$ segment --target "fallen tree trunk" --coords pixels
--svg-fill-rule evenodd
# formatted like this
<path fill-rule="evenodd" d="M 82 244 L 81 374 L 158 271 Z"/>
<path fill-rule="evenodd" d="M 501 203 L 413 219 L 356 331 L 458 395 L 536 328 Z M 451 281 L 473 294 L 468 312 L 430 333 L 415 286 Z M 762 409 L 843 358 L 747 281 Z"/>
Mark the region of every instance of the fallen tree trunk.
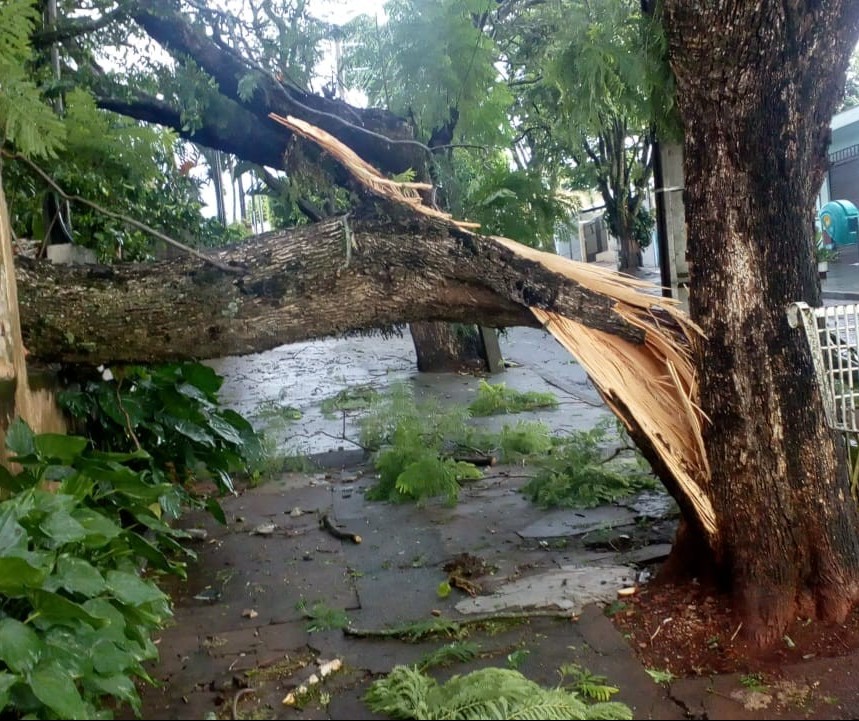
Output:
<path fill-rule="evenodd" d="M 431 220 L 349 224 L 341 218 L 261 236 L 212 256 L 242 271 L 230 274 L 192 258 L 153 263 L 110 266 L 61 266 L 19 257 L 16 263 L 25 343 L 33 359 L 79 363 L 153 363 L 184 359 L 199 359 L 261 352 L 282 344 L 339 333 L 426 320 L 478 322 L 491 326 L 540 325 L 528 308 L 534 306 L 561 313 L 585 325 L 640 344 L 644 333 L 613 309 L 615 299 L 591 290 L 514 253 L 495 240 L 460 231 Z M 347 258 L 347 236 L 353 241 Z"/>
<path fill-rule="evenodd" d="M 476 321 L 492 326 L 544 325 L 577 356 L 699 534 L 714 543 L 718 530 L 707 495 L 708 469 L 700 450 L 700 419 L 690 400 L 696 393 L 687 354 L 692 327 L 664 298 L 641 291 L 650 286 L 602 269 L 536 251 L 509 240 L 479 236 L 440 218 L 416 218 L 348 223 L 341 218 L 287 231 L 267 234 L 215 255 L 219 264 L 233 266 L 233 273 L 196 258 L 140 265 L 62 267 L 21 257 L 16 262 L 24 339 L 32 357 L 46 361 L 98 364 L 170 361 L 259 352 L 291 342 L 345 332 L 423 320 Z"/>

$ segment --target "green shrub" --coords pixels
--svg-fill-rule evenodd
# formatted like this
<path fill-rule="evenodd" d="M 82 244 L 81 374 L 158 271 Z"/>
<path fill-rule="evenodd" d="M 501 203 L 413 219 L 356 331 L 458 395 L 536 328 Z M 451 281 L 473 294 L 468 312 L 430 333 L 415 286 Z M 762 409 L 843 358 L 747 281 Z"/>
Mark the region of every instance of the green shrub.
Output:
<path fill-rule="evenodd" d="M 235 411 L 221 408 L 218 393 L 224 380 L 210 368 L 196 362 L 152 367 L 130 366 L 113 370 L 114 379 L 86 381 L 80 388 L 59 393 L 59 402 L 82 426 L 81 431 L 98 449 L 131 452 L 145 448 L 152 460 L 151 470 L 154 476 L 182 484 L 197 480 L 212 480 L 221 492 L 233 492 L 233 474 L 242 473 L 252 476 L 263 466 L 265 459 L 263 444 L 249 422 Z"/>
<path fill-rule="evenodd" d="M 0 486 L 12 496 L 0 504 L 0 710 L 17 717 L 87 719 L 108 717 L 107 705 L 126 701 L 139 716 L 140 702 L 133 679 L 150 680 L 142 664 L 158 657 L 150 635 L 172 616 L 168 597 L 161 592 L 150 575 L 161 572 L 184 573 L 184 563 L 174 557 L 185 534 L 169 527 L 163 518 L 172 513 L 176 500 L 173 485 L 152 478 L 147 452 L 115 453 L 91 451 L 85 438 L 51 434 L 34 435 L 24 422 L 16 419 L 7 431 L 7 448 L 23 470 L 15 475 L 0 467 Z M 145 563 L 151 574 L 140 574 Z"/>

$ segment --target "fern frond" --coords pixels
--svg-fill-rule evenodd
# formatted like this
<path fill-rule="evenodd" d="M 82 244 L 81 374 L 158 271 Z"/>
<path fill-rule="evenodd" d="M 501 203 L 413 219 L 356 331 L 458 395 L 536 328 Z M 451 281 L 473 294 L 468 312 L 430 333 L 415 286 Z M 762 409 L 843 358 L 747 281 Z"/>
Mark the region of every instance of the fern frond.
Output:
<path fill-rule="evenodd" d="M 440 719 L 632 719 L 631 709 L 620 703 L 603 703 L 588 706 L 574 694 L 559 688 L 545 689 L 514 670 L 494 667 L 477 670 L 465 675 L 457 675 L 440 685 L 413 667 L 396 667 L 387 678 L 375 682 L 364 698 L 371 710 L 387 714 L 395 718 Z"/>
<path fill-rule="evenodd" d="M 370 710 L 379 713 L 385 714 L 395 719 L 421 719 L 430 718 L 426 702 L 431 690 L 437 686 L 437 681 L 421 673 L 415 667 L 395 666 L 387 676 L 373 683 L 364 696 L 364 701 Z"/>
<path fill-rule="evenodd" d="M 26 77 L 24 67 L 31 54 L 29 38 L 39 18 L 35 4 L 30 0 L 8 0 L 0 6 L 0 142 L 8 141 L 14 144 L 18 150 L 26 155 L 53 157 L 61 144 L 63 136 L 63 123 L 41 99 L 37 86 Z"/>
<path fill-rule="evenodd" d="M 463 642 L 458 641 L 445 645 L 427 654 L 418 662 L 417 666 L 422 672 L 431 668 L 445 666 L 455 663 L 467 662 L 475 658 L 480 649 L 479 645 L 473 642 Z"/>

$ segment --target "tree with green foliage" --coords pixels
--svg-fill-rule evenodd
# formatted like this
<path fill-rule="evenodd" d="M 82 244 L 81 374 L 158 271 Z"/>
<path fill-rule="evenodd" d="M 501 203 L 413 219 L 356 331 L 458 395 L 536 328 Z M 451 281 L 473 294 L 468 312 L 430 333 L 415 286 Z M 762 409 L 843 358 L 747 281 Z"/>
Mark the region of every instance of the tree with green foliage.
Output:
<path fill-rule="evenodd" d="M 859 105 L 859 51 L 855 48 L 848 67 L 843 97 L 838 107 L 838 112 L 842 112 Z"/>
<path fill-rule="evenodd" d="M 571 166 L 571 182 L 582 189 L 596 188 L 604 202 L 607 225 L 619 244 L 619 267 L 626 270 L 640 265 L 641 249 L 650 244 L 653 219 L 646 203 L 653 170 L 653 135 L 670 123 L 670 84 L 663 60 L 664 38 L 660 26 L 642 13 L 639 0 L 572 0 L 559 3 L 510 3 L 510 10 L 499 27 L 509 83 L 516 93 L 516 105 L 512 112 L 527 157 L 539 158 L 543 165 Z"/>

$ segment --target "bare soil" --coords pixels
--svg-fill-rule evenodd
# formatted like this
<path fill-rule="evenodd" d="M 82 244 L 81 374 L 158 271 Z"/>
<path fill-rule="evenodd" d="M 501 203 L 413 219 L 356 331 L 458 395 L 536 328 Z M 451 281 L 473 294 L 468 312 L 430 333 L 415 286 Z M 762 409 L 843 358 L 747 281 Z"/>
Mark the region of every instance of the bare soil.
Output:
<path fill-rule="evenodd" d="M 616 626 L 625 636 L 647 669 L 669 671 L 676 678 L 684 678 L 736 673 L 748 675 L 751 684 L 757 676 L 770 680 L 778 678 L 785 666 L 815 659 L 846 656 L 859 648 L 859 609 L 855 608 L 843 624 L 824 623 L 805 618 L 796 618 L 776 645 L 763 651 L 753 648 L 743 637 L 742 626 L 733 609 L 729 597 L 697 584 L 669 585 L 655 582 L 640 590 L 637 595 L 607 610 Z"/>

